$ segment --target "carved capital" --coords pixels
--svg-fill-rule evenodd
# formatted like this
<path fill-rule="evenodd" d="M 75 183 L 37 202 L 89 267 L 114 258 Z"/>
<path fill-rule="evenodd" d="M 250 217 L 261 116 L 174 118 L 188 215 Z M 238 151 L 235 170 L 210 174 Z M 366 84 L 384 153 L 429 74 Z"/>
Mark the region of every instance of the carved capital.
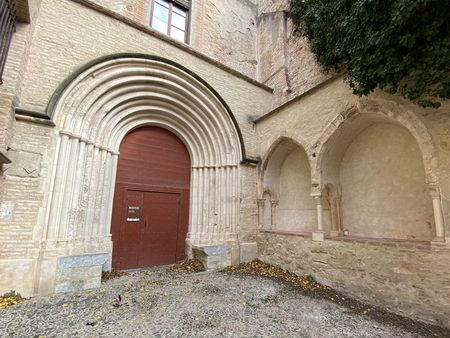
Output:
<path fill-rule="evenodd" d="M 428 188 L 428 190 L 432 199 L 440 199 L 440 190 L 438 186 L 433 185 L 429 185 Z"/>
<path fill-rule="evenodd" d="M 314 198 L 316 205 L 322 205 L 322 200 L 323 196 L 321 195 L 312 195 L 313 199 Z"/>

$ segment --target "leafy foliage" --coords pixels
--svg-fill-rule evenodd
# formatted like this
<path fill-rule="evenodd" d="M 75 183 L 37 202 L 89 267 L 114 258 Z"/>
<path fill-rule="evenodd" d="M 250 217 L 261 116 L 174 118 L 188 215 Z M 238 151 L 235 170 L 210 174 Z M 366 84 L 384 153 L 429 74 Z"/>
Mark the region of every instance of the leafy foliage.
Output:
<path fill-rule="evenodd" d="M 320 63 L 328 70 L 346 71 L 348 81 L 355 94 L 366 95 L 379 87 L 391 93 L 398 93 L 424 107 L 439 107 L 440 105 L 434 98 L 450 99 L 450 0 L 290 0 L 290 9 L 289 14 L 294 24 L 296 34 L 309 38 L 312 50 Z"/>

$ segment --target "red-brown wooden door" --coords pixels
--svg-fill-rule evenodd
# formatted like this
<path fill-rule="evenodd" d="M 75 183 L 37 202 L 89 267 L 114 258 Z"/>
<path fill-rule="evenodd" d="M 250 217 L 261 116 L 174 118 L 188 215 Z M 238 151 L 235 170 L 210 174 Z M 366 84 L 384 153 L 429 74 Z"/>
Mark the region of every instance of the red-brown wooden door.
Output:
<path fill-rule="evenodd" d="M 143 127 L 130 132 L 121 143 L 117 172 L 113 210 L 112 228 L 113 252 L 112 268 L 121 269 L 132 269 L 173 263 L 185 257 L 185 240 L 188 229 L 190 174 L 190 159 L 188 151 L 182 142 L 172 133 L 162 128 L 154 127 Z"/>

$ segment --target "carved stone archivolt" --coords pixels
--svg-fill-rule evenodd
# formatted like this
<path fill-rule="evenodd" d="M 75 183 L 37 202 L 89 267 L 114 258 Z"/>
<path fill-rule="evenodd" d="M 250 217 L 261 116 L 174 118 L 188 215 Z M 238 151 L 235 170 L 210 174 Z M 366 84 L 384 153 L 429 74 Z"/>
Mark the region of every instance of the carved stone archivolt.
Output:
<path fill-rule="evenodd" d="M 109 239 L 116 171 L 120 144 L 126 134 L 137 127 L 149 125 L 165 128 L 177 135 L 185 144 L 190 154 L 192 163 L 191 182 L 190 216 L 188 240 L 192 244 L 216 243 L 235 240 L 239 216 L 240 172 L 241 149 L 238 132 L 229 113 L 217 96 L 199 80 L 178 67 L 160 61 L 135 57 L 124 57 L 98 63 L 77 76 L 64 90 L 54 108 L 54 118 L 59 131 L 57 151 L 50 188 L 52 194 L 47 208 L 45 241 L 69 241 L 82 238 L 102 238 Z"/>

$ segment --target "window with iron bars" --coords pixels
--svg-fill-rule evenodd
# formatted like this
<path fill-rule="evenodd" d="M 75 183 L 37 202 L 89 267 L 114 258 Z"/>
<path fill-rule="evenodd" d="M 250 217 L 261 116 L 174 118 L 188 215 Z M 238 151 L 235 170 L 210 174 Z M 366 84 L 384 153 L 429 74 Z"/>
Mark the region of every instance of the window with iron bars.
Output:
<path fill-rule="evenodd" d="M 13 33 L 15 32 L 16 26 L 16 12 L 15 5 L 13 0 L 0 0 L 0 86 L 3 82 L 3 73 L 7 57 L 8 52 L 11 42 Z"/>

